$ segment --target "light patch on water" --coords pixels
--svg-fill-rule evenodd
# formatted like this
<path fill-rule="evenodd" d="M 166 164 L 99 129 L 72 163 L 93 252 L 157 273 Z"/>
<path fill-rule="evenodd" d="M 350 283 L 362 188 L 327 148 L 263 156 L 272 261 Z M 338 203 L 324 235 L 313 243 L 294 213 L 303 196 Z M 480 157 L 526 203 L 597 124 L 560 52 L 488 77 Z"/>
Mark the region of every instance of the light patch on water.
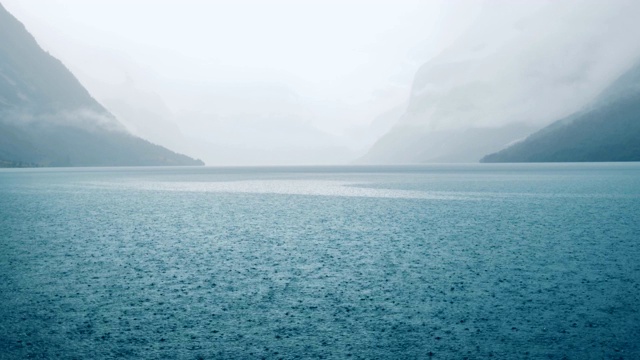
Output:
<path fill-rule="evenodd" d="M 155 191 L 190 192 L 223 193 L 272 194 L 322 196 L 349 197 L 390 198 L 407 199 L 454 200 L 479 200 L 481 196 L 462 193 L 452 193 L 437 191 L 430 192 L 426 191 L 395 189 L 388 189 L 365 187 L 367 184 L 353 182 L 321 180 L 243 180 L 241 181 L 199 182 L 175 182 L 137 181 L 117 183 L 103 182 L 92 182 L 88 185 L 104 188 L 109 188 L 113 187 Z"/>
<path fill-rule="evenodd" d="M 217 193 L 268 194 L 319 196 L 375 198 L 415 199 L 466 201 L 481 201 L 520 198 L 619 198 L 640 198 L 638 194 L 569 193 L 513 192 L 444 191 L 431 191 L 408 189 L 387 188 L 379 187 L 379 183 L 330 180 L 300 180 L 294 179 L 278 180 L 271 179 L 265 180 L 207 181 L 147 181 L 143 180 L 115 182 L 106 182 L 96 181 L 82 183 L 86 186 L 106 189 L 111 188 L 153 191 L 186 192 Z"/>

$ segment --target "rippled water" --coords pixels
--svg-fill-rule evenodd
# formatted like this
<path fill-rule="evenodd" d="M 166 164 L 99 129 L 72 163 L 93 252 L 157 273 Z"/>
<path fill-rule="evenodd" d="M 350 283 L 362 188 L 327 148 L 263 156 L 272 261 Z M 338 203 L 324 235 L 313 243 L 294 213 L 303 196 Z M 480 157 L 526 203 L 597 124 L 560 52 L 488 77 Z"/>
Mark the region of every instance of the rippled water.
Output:
<path fill-rule="evenodd" d="M 24 169 L 0 171 L 0 358 L 288 358 L 506 358 L 640 359 L 640 163 L 620 164 L 479 165 L 392 167 Z"/>

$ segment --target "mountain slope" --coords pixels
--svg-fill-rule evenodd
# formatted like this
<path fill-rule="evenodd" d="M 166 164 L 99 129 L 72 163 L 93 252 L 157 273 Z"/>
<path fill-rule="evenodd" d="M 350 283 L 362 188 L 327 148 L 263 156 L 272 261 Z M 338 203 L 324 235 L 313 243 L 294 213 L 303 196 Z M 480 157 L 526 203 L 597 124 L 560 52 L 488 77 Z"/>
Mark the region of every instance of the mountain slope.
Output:
<path fill-rule="evenodd" d="M 133 165 L 202 165 L 202 162 L 174 152 L 129 134 L 113 115 L 97 102 L 61 62 L 41 49 L 34 38 L 30 35 L 23 25 L 0 5 L 0 166 L 110 166 Z"/>
<path fill-rule="evenodd" d="M 568 117 L 555 122 L 522 141 L 496 153 L 485 156 L 481 162 L 563 162 L 640 161 L 640 63 L 625 73 L 613 83 L 587 108 Z"/>

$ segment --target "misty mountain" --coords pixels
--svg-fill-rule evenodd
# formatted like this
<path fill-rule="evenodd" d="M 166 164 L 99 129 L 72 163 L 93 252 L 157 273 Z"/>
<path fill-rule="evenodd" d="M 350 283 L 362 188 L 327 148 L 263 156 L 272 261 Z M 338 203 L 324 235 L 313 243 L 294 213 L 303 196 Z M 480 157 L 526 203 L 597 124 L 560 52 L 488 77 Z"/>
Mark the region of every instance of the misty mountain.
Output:
<path fill-rule="evenodd" d="M 412 90 L 407 108 L 393 127 L 376 142 L 366 154 L 357 160 L 358 163 L 373 164 L 426 163 L 459 162 L 478 162 L 484 154 L 497 151 L 514 142 L 522 139 L 540 127 L 526 122 L 486 122 L 469 120 L 471 112 L 480 117 L 490 101 L 485 98 L 496 95 L 489 91 L 490 84 L 474 81 L 472 76 L 479 64 L 472 61 L 439 64 L 427 63 L 416 73 Z M 497 115 L 496 111 L 489 111 Z"/>
<path fill-rule="evenodd" d="M 481 162 L 553 162 L 616 161 L 640 161 L 640 62 L 615 81 L 590 104 L 583 109 L 544 128 L 523 140 L 501 151 L 485 156 Z"/>
<path fill-rule="evenodd" d="M 330 134 L 324 133 L 300 116 L 286 112 L 274 113 L 259 113 L 260 107 L 247 109 L 252 113 L 242 114 L 206 114 L 194 112 L 180 114 L 180 121 L 192 134 L 201 133 L 201 137 L 194 136 L 190 139 L 191 144 L 207 163 L 224 166 L 233 165 L 305 165 L 340 164 L 354 157 L 340 141 Z M 194 125 L 194 129 L 189 129 L 189 125 Z"/>
<path fill-rule="evenodd" d="M 132 165 L 202 165 L 201 161 L 190 158 L 131 135 L 118 120 L 93 98 L 66 67 L 57 59 L 43 51 L 24 26 L 0 5 L 0 166 L 109 166 Z"/>
<path fill-rule="evenodd" d="M 482 156 L 499 150 L 560 118 L 564 118 L 588 105 L 613 81 L 640 56 L 640 45 L 630 34 L 637 33 L 637 20 L 618 15 L 637 12 L 639 3 L 631 1 L 609 2 L 588 1 L 578 12 L 573 4 L 564 2 L 501 2 L 487 3 L 472 26 L 449 47 L 438 55 L 425 61 L 415 75 L 407 109 L 392 130 L 378 141 L 360 161 L 365 162 L 395 163 L 451 161 L 479 161 Z"/>

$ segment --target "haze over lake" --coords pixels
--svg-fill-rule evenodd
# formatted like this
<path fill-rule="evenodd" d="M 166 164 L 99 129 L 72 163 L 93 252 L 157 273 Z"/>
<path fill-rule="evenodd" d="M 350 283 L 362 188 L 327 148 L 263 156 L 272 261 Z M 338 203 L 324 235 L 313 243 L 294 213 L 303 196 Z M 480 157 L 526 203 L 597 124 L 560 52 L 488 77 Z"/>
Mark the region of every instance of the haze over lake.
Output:
<path fill-rule="evenodd" d="M 1 358 L 335 358 L 555 358 L 637 358 L 640 354 L 640 265 L 640 164 L 611 164 L 447 165 L 385 167 L 181 168 L 107 168 L 0 170 L 0 275 Z"/>

